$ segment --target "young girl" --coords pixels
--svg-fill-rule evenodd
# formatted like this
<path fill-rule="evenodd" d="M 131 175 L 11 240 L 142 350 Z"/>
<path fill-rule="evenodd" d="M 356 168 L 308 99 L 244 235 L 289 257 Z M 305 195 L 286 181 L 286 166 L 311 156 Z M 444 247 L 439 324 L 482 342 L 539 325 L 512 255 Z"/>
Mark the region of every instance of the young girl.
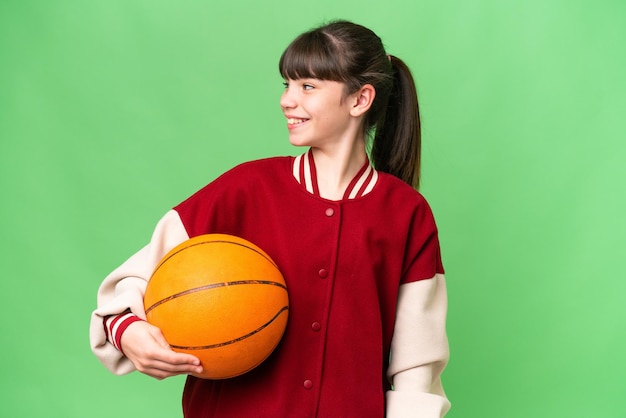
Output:
<path fill-rule="evenodd" d="M 92 317 L 90 336 L 94 352 L 111 371 L 120 374 L 136 370 L 159 379 L 189 373 L 183 393 L 183 410 L 186 417 L 442 417 L 450 407 L 439 378 L 449 358 L 445 324 L 447 300 L 436 226 L 427 202 L 418 192 L 420 157 L 420 124 L 415 86 L 408 68 L 401 60 L 386 53 L 380 40 L 369 28 L 339 20 L 298 36 L 283 53 L 279 66 L 286 88 L 279 102 L 286 119 L 291 144 L 309 148 L 297 157 L 278 157 L 245 163 L 232 169 L 166 213 L 156 227 L 150 243 L 104 279 L 98 294 L 98 306 Z M 259 367 L 237 378 L 215 381 L 192 377 L 203 369 L 196 357 L 172 351 L 158 329 L 144 321 L 143 294 L 152 270 L 165 253 L 188 238 L 207 233 L 222 233 L 240 236 L 262 247 L 278 264 L 289 287 L 290 317 L 283 339 L 272 355 Z"/>

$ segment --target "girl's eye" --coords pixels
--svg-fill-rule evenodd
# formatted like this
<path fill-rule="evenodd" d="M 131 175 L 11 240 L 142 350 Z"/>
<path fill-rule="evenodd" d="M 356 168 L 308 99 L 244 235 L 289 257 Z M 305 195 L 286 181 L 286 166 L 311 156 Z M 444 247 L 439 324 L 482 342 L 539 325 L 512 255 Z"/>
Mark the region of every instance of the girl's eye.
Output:
<path fill-rule="evenodd" d="M 312 84 L 306 83 L 301 83 L 301 86 L 302 90 L 307 91 L 312 90 L 315 88 Z M 282 83 L 285 89 L 288 89 L 290 85 L 290 83 L 289 81 L 285 81 Z"/>

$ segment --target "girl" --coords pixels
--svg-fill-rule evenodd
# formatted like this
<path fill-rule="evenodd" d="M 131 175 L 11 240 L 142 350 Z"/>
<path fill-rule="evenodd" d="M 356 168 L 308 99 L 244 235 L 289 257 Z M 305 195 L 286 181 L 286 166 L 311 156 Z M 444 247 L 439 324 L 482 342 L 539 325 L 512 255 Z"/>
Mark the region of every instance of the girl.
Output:
<path fill-rule="evenodd" d="M 449 358 L 445 324 L 447 301 L 436 226 L 427 201 L 418 193 L 420 157 L 420 124 L 415 86 L 408 68 L 399 58 L 387 55 L 379 38 L 369 28 L 339 20 L 300 35 L 285 50 L 278 65 L 286 87 L 279 103 L 286 118 L 290 142 L 309 149 L 298 157 L 278 157 L 245 163 L 232 169 L 166 213 L 156 227 L 150 243 L 107 277 L 98 292 L 98 306 L 92 317 L 90 337 L 94 352 L 111 371 L 121 374 L 136 370 L 159 379 L 189 373 L 183 393 L 183 410 L 186 417 L 442 417 L 450 407 L 439 378 Z M 195 356 L 173 352 L 158 329 L 144 321 L 143 292 L 154 267 L 166 252 L 188 238 L 209 232 L 237 235 L 259 245 L 276 261 L 286 279 L 290 298 L 290 319 L 279 347 L 261 366 L 239 377 L 220 381 L 203 380 L 192 376 L 203 369 Z"/>

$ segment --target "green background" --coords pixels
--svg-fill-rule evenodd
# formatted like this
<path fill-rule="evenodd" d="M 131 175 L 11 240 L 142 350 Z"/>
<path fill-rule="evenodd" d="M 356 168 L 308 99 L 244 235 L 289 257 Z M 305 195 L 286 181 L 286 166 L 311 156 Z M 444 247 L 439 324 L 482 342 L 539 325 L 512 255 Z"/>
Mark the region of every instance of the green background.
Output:
<path fill-rule="evenodd" d="M 288 145 L 285 123 L 277 105 L 282 88 L 276 65 L 281 51 L 299 33 L 330 18 L 347 18 L 369 26 L 382 37 L 389 51 L 409 63 L 417 80 L 423 114 L 423 192 L 434 209 L 440 230 L 450 301 L 448 329 L 452 354 L 443 382 L 454 407 L 448 417 L 625 417 L 626 287 L 622 266 L 626 253 L 625 146 L 626 92 L 626 3 L 621 0 L 431 1 L 401 0 L 236 1 L 94 0 L 0 0 L 0 160 L 2 264 L 0 319 L 1 365 L 0 417 L 179 417 L 183 377 L 157 381 L 137 373 L 121 377 L 111 375 L 90 353 L 87 328 L 98 285 L 105 275 L 146 242 L 156 221 L 169 208 L 235 164 L 249 159 L 301 152 Z"/>

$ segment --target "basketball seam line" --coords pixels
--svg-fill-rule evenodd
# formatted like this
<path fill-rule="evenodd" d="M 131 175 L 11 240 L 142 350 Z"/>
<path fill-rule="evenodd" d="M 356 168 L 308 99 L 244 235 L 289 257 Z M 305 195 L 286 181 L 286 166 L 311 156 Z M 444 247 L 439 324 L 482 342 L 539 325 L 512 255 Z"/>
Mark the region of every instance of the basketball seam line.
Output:
<path fill-rule="evenodd" d="M 238 243 L 224 240 L 217 240 L 213 241 L 201 241 L 185 247 L 178 250 L 174 253 L 169 255 L 166 259 L 162 260 L 157 266 L 153 275 L 155 274 L 157 270 L 171 258 L 175 255 L 189 248 L 205 244 L 214 244 L 219 243 L 237 245 L 246 248 L 255 252 L 260 255 L 273 265 L 274 267 L 278 268 L 278 267 L 271 258 L 254 248 L 248 246 L 242 243 Z"/>
<path fill-rule="evenodd" d="M 286 290 L 286 286 L 280 283 L 271 281 L 261 280 L 239 280 L 241 281 L 236 281 L 215 283 L 211 284 L 186 290 L 169 296 L 154 303 L 145 310 L 146 314 L 152 310 L 160 305 L 176 298 L 197 292 L 221 287 L 233 286 L 247 284 L 252 284 L 271 285 L 275 286 L 280 287 Z"/>
<path fill-rule="evenodd" d="M 285 311 L 288 311 L 289 307 L 285 306 L 278 311 L 269 321 L 258 328 L 245 335 L 229 341 L 209 345 L 201 346 L 188 346 L 170 345 L 171 347 L 176 349 L 195 350 L 200 350 L 217 348 L 236 343 L 252 336 L 256 334 L 261 331 L 267 327 L 277 318 Z"/>

